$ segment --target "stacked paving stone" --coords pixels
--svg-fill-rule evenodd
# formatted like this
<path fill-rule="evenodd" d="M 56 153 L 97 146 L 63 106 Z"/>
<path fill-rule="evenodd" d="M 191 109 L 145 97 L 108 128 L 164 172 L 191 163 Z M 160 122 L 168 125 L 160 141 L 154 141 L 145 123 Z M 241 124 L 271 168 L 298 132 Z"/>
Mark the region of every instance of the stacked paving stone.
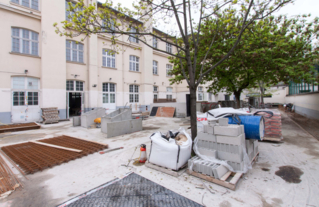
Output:
<path fill-rule="evenodd" d="M 276 138 L 282 139 L 282 130 L 281 115 L 279 111 L 276 111 L 272 110 L 273 114 L 272 118 L 271 115 L 269 113 L 261 112 L 257 113 L 260 115 L 263 115 L 265 119 L 265 137 Z"/>
<path fill-rule="evenodd" d="M 245 140 L 244 125 L 228 125 L 228 118 L 222 118 L 218 120 L 219 124 L 215 121 L 209 121 L 208 124 L 204 125 L 204 132 L 199 132 L 197 138 L 198 139 L 197 146 L 199 153 L 203 155 L 225 161 L 236 171 L 244 171 L 244 149 L 246 151 L 250 160 L 251 160 L 257 155 L 258 151 L 258 140 Z M 202 160 L 196 156 L 188 161 L 189 167 L 195 160 L 199 160 L 199 162 L 195 162 L 193 169 L 196 172 L 209 175 L 218 178 L 222 176 L 221 173 L 214 173 L 214 167 L 222 166 L 215 163 Z M 207 166 L 211 166 L 209 167 L 213 170 L 206 170 Z M 221 168 L 219 172 L 222 172 Z"/>

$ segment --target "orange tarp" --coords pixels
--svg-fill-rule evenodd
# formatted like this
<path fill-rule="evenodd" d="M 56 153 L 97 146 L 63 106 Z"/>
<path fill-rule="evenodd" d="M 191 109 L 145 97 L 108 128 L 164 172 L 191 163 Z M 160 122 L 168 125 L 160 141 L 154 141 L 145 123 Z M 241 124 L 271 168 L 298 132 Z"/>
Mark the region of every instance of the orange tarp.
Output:
<path fill-rule="evenodd" d="M 175 112 L 175 107 L 158 107 L 157 114 L 156 112 L 156 117 L 173 117 Z"/>

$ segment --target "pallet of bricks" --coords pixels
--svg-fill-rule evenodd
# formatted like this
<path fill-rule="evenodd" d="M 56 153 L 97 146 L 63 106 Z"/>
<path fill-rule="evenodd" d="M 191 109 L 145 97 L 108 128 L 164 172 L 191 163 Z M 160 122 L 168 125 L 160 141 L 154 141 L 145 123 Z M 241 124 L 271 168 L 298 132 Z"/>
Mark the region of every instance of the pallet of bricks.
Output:
<path fill-rule="evenodd" d="M 197 134 L 197 150 L 200 155 L 203 155 L 209 158 L 221 160 L 225 161 L 237 172 L 245 170 L 244 159 L 244 153 L 247 154 L 251 163 L 258 158 L 258 140 L 245 139 L 244 126 L 242 125 L 228 125 L 228 118 L 223 118 L 216 121 L 209 121 L 208 124 L 204 125 L 204 131 Z M 192 170 L 188 169 L 188 173 L 195 176 L 217 184 L 221 185 L 230 189 L 235 190 L 237 184 L 243 173 L 235 173 L 230 171 L 223 165 L 202 159 L 197 156 L 195 156 L 188 161 L 188 167 L 192 166 Z"/>
<path fill-rule="evenodd" d="M 57 107 L 51 107 L 49 108 L 41 108 L 42 112 L 43 123 L 45 124 L 50 123 L 58 123 L 60 118 L 59 117 L 59 112 Z"/>
<path fill-rule="evenodd" d="M 282 131 L 281 113 L 278 110 L 274 109 L 264 109 L 262 110 L 257 110 L 253 113 L 264 116 L 265 122 L 265 134 L 263 140 L 267 141 L 271 141 L 280 142 L 283 140 Z M 273 113 L 272 114 L 267 112 L 264 111 L 268 111 Z"/>

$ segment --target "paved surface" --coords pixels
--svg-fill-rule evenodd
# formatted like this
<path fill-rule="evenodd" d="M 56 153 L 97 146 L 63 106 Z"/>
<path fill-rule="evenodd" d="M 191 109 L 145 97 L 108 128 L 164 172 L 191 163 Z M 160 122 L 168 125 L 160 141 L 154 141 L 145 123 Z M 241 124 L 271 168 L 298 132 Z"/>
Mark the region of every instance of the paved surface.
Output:
<path fill-rule="evenodd" d="M 211 187 L 214 194 L 205 189 L 194 188 L 202 184 L 202 180 L 184 173 L 180 177 L 176 178 L 146 167 L 145 165 L 137 166 L 130 164 L 129 168 L 124 167 L 120 164 L 126 164 L 131 157 L 136 147 L 143 143 L 147 144 L 147 152 L 149 152 L 150 143 L 149 136 L 155 131 L 165 132 L 170 129 L 177 129 L 187 120 L 176 118 L 151 118 L 143 122 L 143 126 L 146 130 L 127 135 L 110 138 L 106 138 L 106 134 L 102 134 L 99 129 L 87 129 L 79 127 L 72 127 L 72 122 L 62 122 L 57 124 L 45 125 L 39 130 L 0 134 L 0 146 L 61 135 L 68 135 L 109 144 L 109 148 L 124 147 L 124 149 L 103 154 L 95 153 L 28 176 L 29 180 L 21 179 L 26 187 L 22 190 L 15 192 L 7 198 L 0 201 L 0 206 L 30 206 L 34 207 L 41 206 L 54 206 L 92 189 L 117 177 L 123 176 L 128 172 L 133 171 L 140 175 L 198 203 L 213 206 L 229 207 L 234 206 L 319 206 L 319 142 L 298 126 L 284 113 L 282 117 L 284 143 L 280 144 L 265 142 L 259 142 L 260 157 L 258 161 L 250 171 L 240 180 L 236 192 L 217 185 L 205 182 L 206 185 Z M 132 158 L 137 158 L 139 154 L 138 149 Z"/>

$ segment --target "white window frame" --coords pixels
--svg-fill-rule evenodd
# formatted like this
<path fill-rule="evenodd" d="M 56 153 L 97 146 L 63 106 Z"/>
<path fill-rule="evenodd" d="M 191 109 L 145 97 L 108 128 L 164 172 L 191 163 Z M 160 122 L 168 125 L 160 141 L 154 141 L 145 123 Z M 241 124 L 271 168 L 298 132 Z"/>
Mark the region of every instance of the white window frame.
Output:
<path fill-rule="evenodd" d="M 199 86 L 198 89 L 199 92 L 203 92 L 203 87 L 201 86 Z"/>
<path fill-rule="evenodd" d="M 155 100 L 158 100 L 158 94 L 156 92 L 153 96 L 154 101 Z"/>
<path fill-rule="evenodd" d="M 129 70 L 132 71 L 139 72 L 139 57 L 132 55 L 130 55 L 130 61 Z"/>
<path fill-rule="evenodd" d="M 166 94 L 166 99 L 172 101 L 173 99 L 173 98 L 172 94 Z"/>
<path fill-rule="evenodd" d="M 66 61 L 71 62 L 84 63 L 84 44 L 80 43 L 75 42 L 77 41 L 70 40 L 66 40 Z"/>
<path fill-rule="evenodd" d="M 203 101 L 203 93 L 199 92 L 201 93 L 198 93 L 198 101 Z"/>
<path fill-rule="evenodd" d="M 157 94 L 158 90 L 158 86 L 153 86 L 153 92 L 156 92 Z"/>
<path fill-rule="evenodd" d="M 139 43 L 138 36 L 137 34 L 129 34 L 129 40 L 130 42 Z M 130 32 L 135 33 L 137 33 L 137 29 L 133 27 L 130 27 Z"/>
<path fill-rule="evenodd" d="M 71 80 L 67 80 L 66 83 L 66 91 L 71 92 L 83 92 L 84 90 L 84 83 L 83 81 Z M 73 90 L 70 90 L 70 88 L 68 88 L 68 84 L 70 87 L 71 85 Z"/>
<path fill-rule="evenodd" d="M 18 28 L 16 27 L 12 27 L 11 30 L 11 36 L 12 42 L 11 40 L 12 45 L 11 49 L 13 53 L 19 53 L 26 54 L 34 56 L 39 56 L 39 34 L 33 31 L 25 29 Z M 28 37 L 24 37 L 24 33 L 28 35 Z M 18 48 L 14 47 L 17 45 L 15 44 L 18 44 Z"/>
<path fill-rule="evenodd" d="M 153 61 L 153 75 L 158 75 L 158 62 L 154 60 Z"/>
<path fill-rule="evenodd" d="M 116 84 L 112 83 L 102 83 L 102 93 L 103 91 L 102 99 L 102 103 L 104 104 L 108 104 L 108 103 L 112 104 L 116 103 Z"/>
<path fill-rule="evenodd" d="M 132 103 L 139 103 L 139 85 L 129 85 L 129 102 Z"/>
<path fill-rule="evenodd" d="M 173 92 L 173 88 L 171 87 L 167 87 L 166 90 L 167 92 L 172 93 Z"/>
<path fill-rule="evenodd" d="M 108 20 L 110 21 L 104 20 L 102 20 L 102 26 L 107 28 L 102 28 L 102 31 L 113 32 L 111 33 L 114 37 L 115 33 L 114 34 L 115 29 L 115 20 L 113 19 Z M 108 34 L 110 34 L 109 32 Z"/>
<path fill-rule="evenodd" d="M 12 77 L 12 105 L 13 107 L 20 106 L 28 105 L 33 106 L 38 106 L 39 104 L 39 94 L 40 82 L 38 78 L 24 77 Z M 18 104 L 16 106 L 15 103 L 15 94 L 18 93 L 18 101 L 17 99 Z M 29 93 L 33 94 L 32 95 L 30 101 Z M 35 86 L 37 87 L 32 87 Z"/>
<path fill-rule="evenodd" d="M 76 4 L 76 3 L 71 0 L 65 0 L 65 20 L 67 21 L 71 21 L 72 19 L 72 14 L 73 16 L 74 12 L 68 11 L 69 7 L 69 3 L 68 5 L 69 2 L 72 3 L 73 8 Z M 78 11 L 82 10 L 82 8 L 77 8 L 76 11 Z M 69 18 L 69 14 L 71 17 L 71 18 Z M 83 18 L 81 17 L 79 20 L 80 20 Z"/>
<path fill-rule="evenodd" d="M 166 50 L 168 53 L 172 53 L 172 45 L 170 43 L 166 43 Z"/>
<path fill-rule="evenodd" d="M 102 66 L 106 67 L 115 68 L 116 66 L 115 52 L 110 50 L 104 49 L 102 49 Z"/>
<path fill-rule="evenodd" d="M 167 77 L 171 77 L 173 76 L 169 74 L 169 71 L 173 70 L 172 69 L 172 65 L 168 64 L 166 64 L 166 75 Z"/>
<path fill-rule="evenodd" d="M 39 8 L 40 0 L 11 0 L 11 2 L 18 4 L 22 6 L 26 7 L 39 11 Z M 28 2 L 28 5 L 25 4 L 25 2 Z"/>
<path fill-rule="evenodd" d="M 153 47 L 157 49 L 158 47 L 158 42 L 156 37 L 153 37 Z"/>

